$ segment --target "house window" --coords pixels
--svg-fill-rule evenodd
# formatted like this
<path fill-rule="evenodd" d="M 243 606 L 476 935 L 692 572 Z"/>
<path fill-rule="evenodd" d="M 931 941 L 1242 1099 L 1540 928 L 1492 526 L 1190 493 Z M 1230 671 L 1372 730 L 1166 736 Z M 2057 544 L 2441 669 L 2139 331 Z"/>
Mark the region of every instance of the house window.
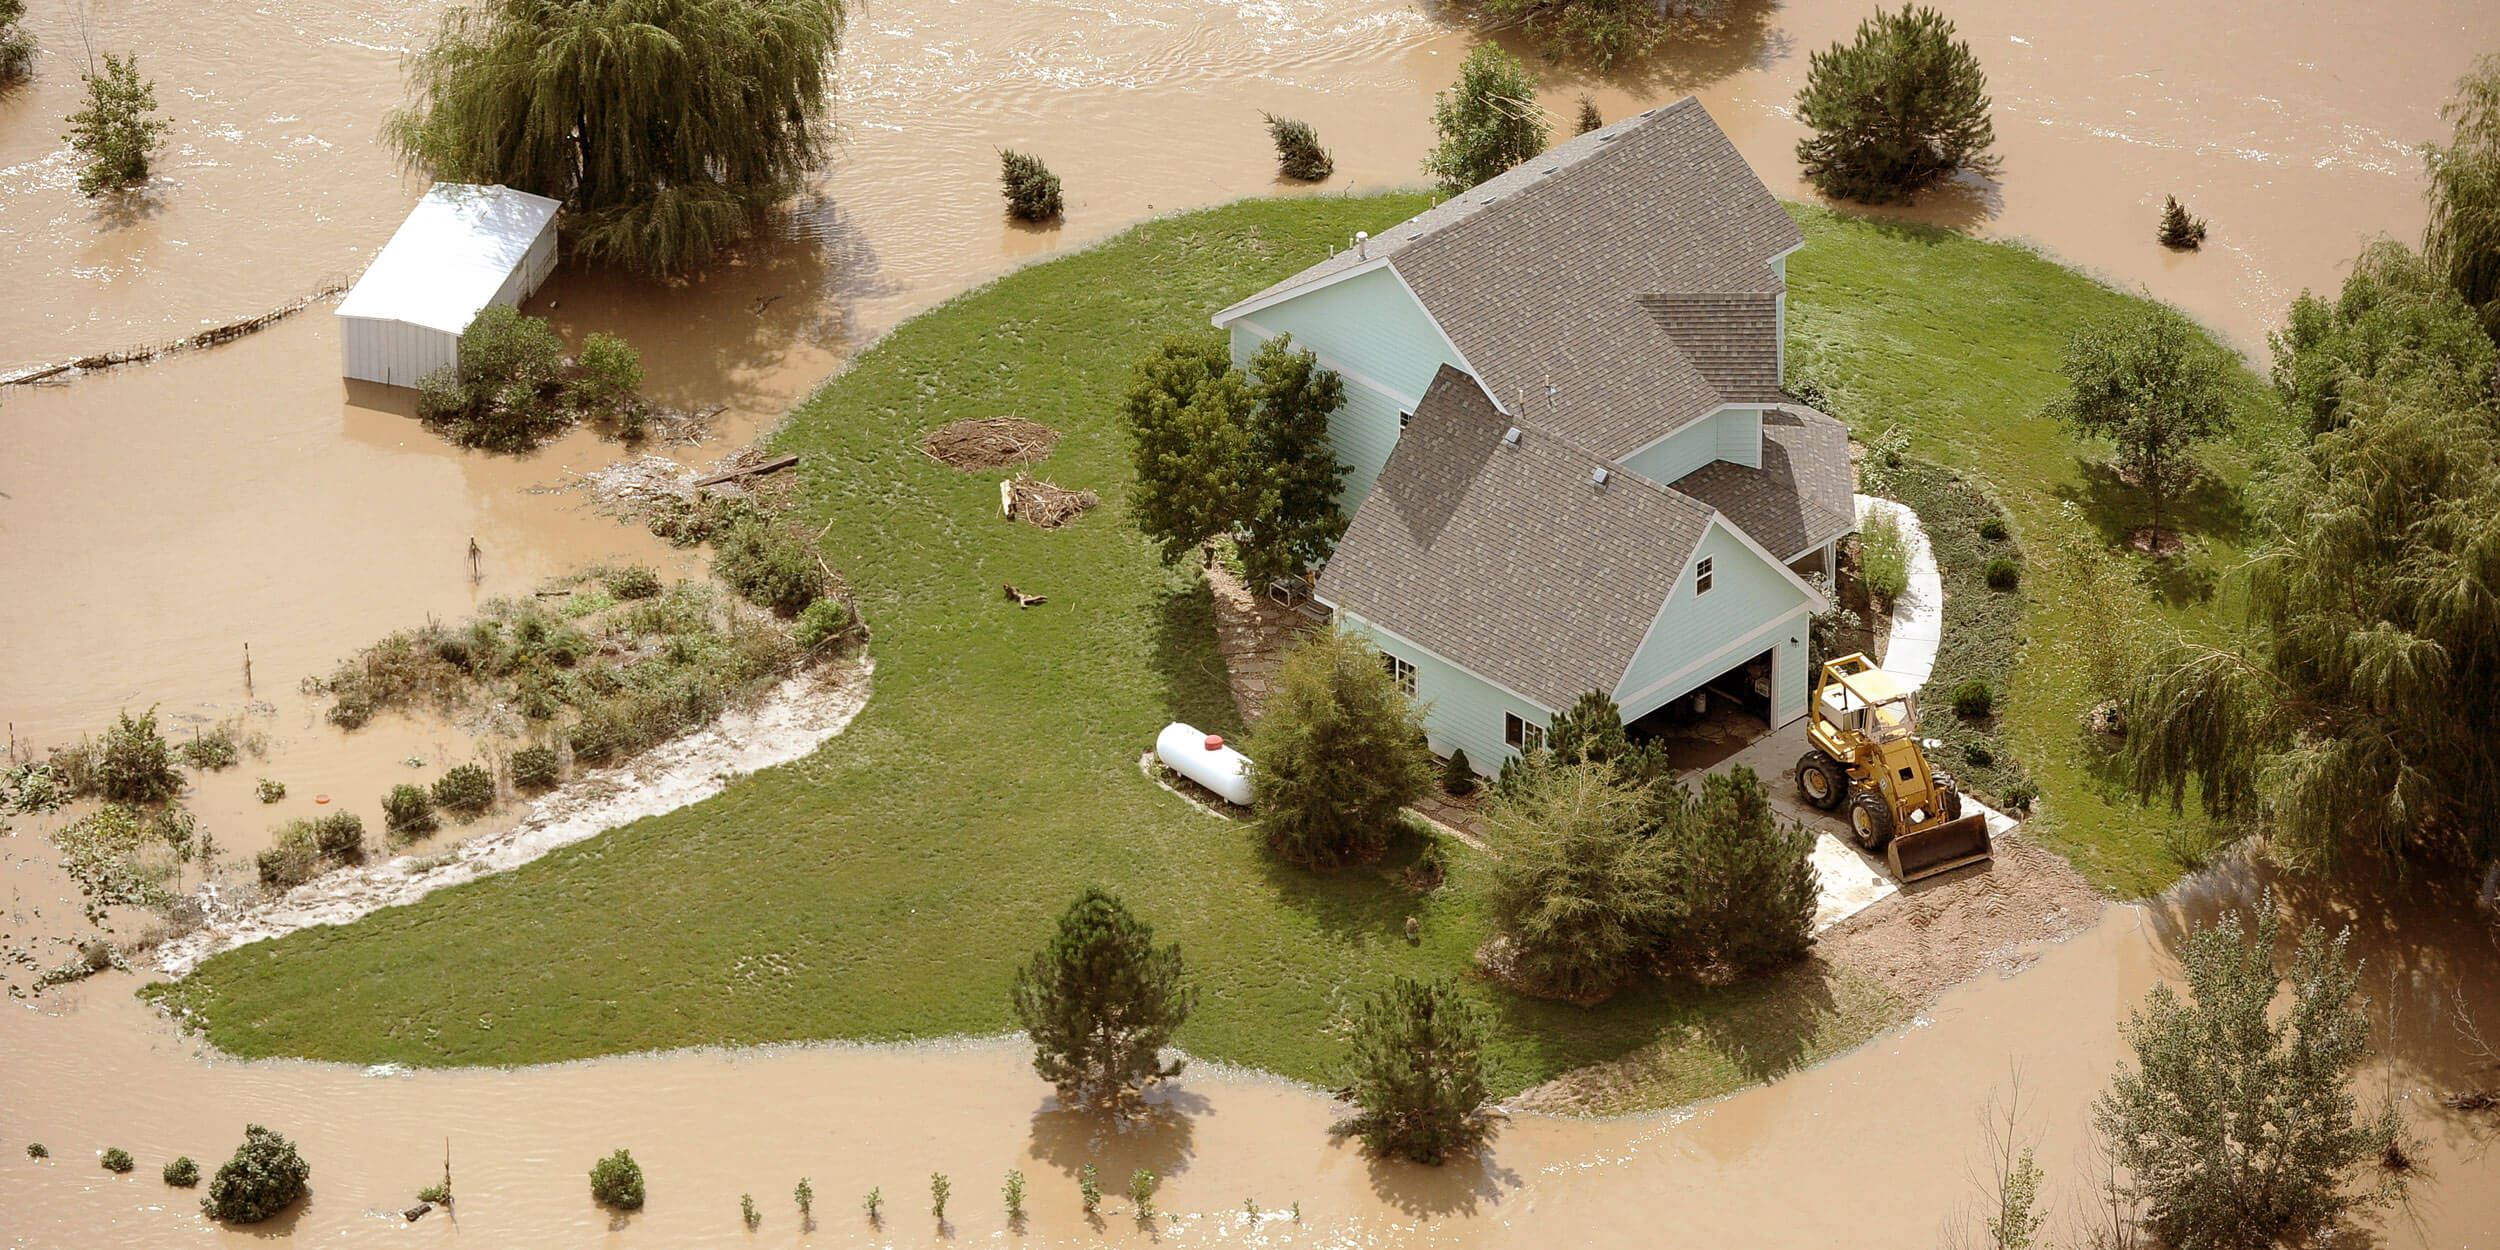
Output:
<path fill-rule="evenodd" d="M 1417 694 L 1416 670 L 1414 665 L 1384 651 L 1380 656 L 1384 669 L 1392 676 L 1401 690 L 1410 698 Z"/>
<path fill-rule="evenodd" d="M 1713 560 L 1709 557 L 1702 557 L 1695 566 L 1694 584 L 1696 595 L 1707 593 L 1713 586 Z"/>
<path fill-rule="evenodd" d="M 1546 731 L 1544 727 L 1528 721 L 1516 714 L 1505 712 L 1504 717 L 1504 740 L 1506 745 L 1525 753 L 1543 749 L 1545 745 Z"/>

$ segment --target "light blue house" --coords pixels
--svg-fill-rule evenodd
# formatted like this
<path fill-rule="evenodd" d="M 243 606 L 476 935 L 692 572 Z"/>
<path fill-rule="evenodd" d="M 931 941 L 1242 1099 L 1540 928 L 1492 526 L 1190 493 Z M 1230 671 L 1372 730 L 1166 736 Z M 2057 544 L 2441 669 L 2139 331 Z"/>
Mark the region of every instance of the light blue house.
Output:
<path fill-rule="evenodd" d="M 1314 588 L 1347 626 L 1368 631 L 1409 692 L 1430 703 L 1426 722 L 1436 751 L 1459 749 L 1484 773 L 1540 740 L 1553 717 L 1590 690 L 1612 696 L 1629 724 L 1707 689 L 1749 702 L 1775 726 L 1805 713 L 1807 619 L 1826 603 L 1800 572 L 1829 571 L 1836 545 L 1854 525 L 1845 427 L 1780 392 L 1786 260 L 1804 238 L 1696 100 L 1686 99 L 1575 139 L 1217 314 L 1241 363 L 1268 339 L 1286 334 L 1344 379 L 1346 401 L 1331 423 L 1352 523 Z"/>

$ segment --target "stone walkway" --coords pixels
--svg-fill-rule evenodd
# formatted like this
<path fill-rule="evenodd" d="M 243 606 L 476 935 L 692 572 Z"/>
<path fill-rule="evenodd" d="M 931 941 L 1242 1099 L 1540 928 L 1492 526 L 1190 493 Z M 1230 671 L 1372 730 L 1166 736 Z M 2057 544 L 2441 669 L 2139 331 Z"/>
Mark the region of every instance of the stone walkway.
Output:
<path fill-rule="evenodd" d="M 1317 624 L 1297 611 L 1277 605 L 1263 595 L 1255 594 L 1220 563 L 1203 570 L 1213 594 L 1217 643 L 1236 705 L 1245 721 L 1254 721 L 1260 713 L 1284 652 L 1304 632 Z"/>

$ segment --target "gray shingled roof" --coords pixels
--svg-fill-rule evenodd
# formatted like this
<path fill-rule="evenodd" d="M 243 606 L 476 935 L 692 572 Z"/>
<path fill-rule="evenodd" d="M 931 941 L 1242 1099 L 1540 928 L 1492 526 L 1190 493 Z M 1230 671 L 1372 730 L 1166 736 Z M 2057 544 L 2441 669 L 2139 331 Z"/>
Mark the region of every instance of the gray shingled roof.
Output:
<path fill-rule="evenodd" d="M 1696 295 L 1739 310 L 1750 327 L 1780 287 L 1768 261 L 1802 243 L 1802 234 L 1697 101 L 1689 97 L 1571 140 L 1372 239 L 1361 254 L 1343 251 L 1217 315 L 1220 324 L 1243 307 L 1382 259 L 1408 283 L 1481 380 L 1524 420 L 1606 456 L 1625 456 L 1724 403 L 1768 400 L 1761 372 L 1776 369 L 1776 353 L 1734 351 L 1717 332 L 1664 327 L 1654 307 L 1688 308 Z"/>
<path fill-rule="evenodd" d="M 1840 421 L 1807 407 L 1792 404 L 1764 412 L 1761 468 L 1757 469 L 1718 460 L 1670 484 L 1673 490 L 1715 508 L 1746 534 L 1785 561 L 1793 561 L 1855 525 L 1847 429 Z"/>
<path fill-rule="evenodd" d="M 1645 297 L 1641 302 L 1655 323 L 1671 339 L 1719 396 L 1732 403 L 1774 403 L 1781 402 L 1778 312 L 1775 294 L 1746 295 L 1669 295 Z"/>
<path fill-rule="evenodd" d="M 1590 690 L 1613 691 L 1710 522 L 1710 508 L 1539 430 L 1526 430 L 1515 447 L 1501 441 L 1512 422 L 1496 410 L 1468 374 L 1442 367 L 1317 584 L 1321 598 L 1555 710 Z M 1602 465 L 1611 471 L 1606 485 L 1592 485 L 1591 472 Z"/>

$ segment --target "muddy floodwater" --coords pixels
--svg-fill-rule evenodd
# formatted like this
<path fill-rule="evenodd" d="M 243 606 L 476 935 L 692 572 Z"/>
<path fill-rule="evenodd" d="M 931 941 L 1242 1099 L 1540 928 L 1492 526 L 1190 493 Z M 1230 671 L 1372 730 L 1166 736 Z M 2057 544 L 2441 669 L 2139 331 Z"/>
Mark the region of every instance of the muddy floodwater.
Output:
<path fill-rule="evenodd" d="M 2064 1215 L 2080 1208 L 2086 1107 L 2120 1053 L 2117 1021 L 2167 971 L 2180 917 L 2248 885 L 2231 877 L 2164 908 L 2119 909 L 2015 978 L 1966 985 L 1908 1026 L 1836 1062 L 1690 1113 L 1601 1123 L 1521 1117 L 1480 1167 L 1434 1172 L 1371 1165 L 1324 1134 L 1331 1108 L 1309 1090 L 1217 1073 L 1189 1080 L 1162 1127 L 1098 1143 L 1057 1113 L 1012 1048 L 792 1051 L 622 1059 L 525 1072 L 386 1074 L 208 1058 L 132 999 L 123 973 L 0 1008 L 0 1243 L 28 1246 L 150 1246 L 253 1239 L 210 1229 L 152 1174 L 171 1153 L 222 1156 L 250 1120 L 294 1133 L 315 1165 L 315 1198 L 274 1231 L 339 1245 L 466 1236 L 484 1245 L 798 1243 L 788 1189 L 804 1173 L 820 1194 L 815 1244 L 937 1244 L 926 1175 L 954 1177 L 951 1240 L 1009 1241 L 996 1193 L 1008 1167 L 1032 1178 L 1028 1243 L 1923 1245 L 1971 1190 L 1978 1107 L 2020 1067 Z M 36 749 L 98 730 L 118 709 L 160 705 L 173 731 L 238 717 L 268 754 L 202 780 L 189 800 L 222 844 L 246 852 L 324 793 L 373 822 L 380 790 L 470 757 L 456 727 L 394 717 L 347 736 L 297 686 L 377 635 L 515 593 L 586 562 L 636 560 L 687 575 L 701 560 L 590 512 L 573 482 L 626 452 L 581 432 L 520 458 L 458 452 L 410 421 L 408 393 L 342 383 L 329 304 L 234 344 L 0 395 L 0 719 Z M 1431 105 L 1471 41 L 1447 11 L 1380 0 L 879 0 L 855 7 L 841 69 L 842 152 L 819 185 L 736 261 L 669 291 L 566 266 L 530 305 L 571 338 L 605 329 L 640 347 L 658 400 L 718 412 L 706 445 L 655 449 L 698 465 L 752 440 L 812 385 L 901 318 L 1023 261 L 1082 245 L 1156 213 L 1278 191 L 1260 112 L 1313 121 L 1340 171 L 1319 193 L 1414 183 Z M 2421 226 L 2419 143 L 2443 135 L 2436 106 L 2475 54 L 2500 49 L 2500 6 L 2481 0 L 2071 4 L 1946 2 L 1990 74 L 2002 168 L 1900 213 L 2012 239 L 2178 303 L 2255 355 L 2291 294 L 2338 281 L 2344 261 L 2378 233 L 2411 238 Z M 147 193 L 106 207 L 78 197 L 59 119 L 73 109 L 82 41 L 71 4 L 37 0 L 38 78 L 0 101 L 0 373 L 173 338 L 283 304 L 359 272 L 422 190 L 376 141 L 405 53 L 433 26 L 437 4 L 96 0 L 82 9 L 95 48 L 135 51 L 175 129 Z M 2449 1017 L 2461 995 L 2500 1016 L 2499 952 L 2458 908 L 2306 899 L 2310 911 L 2362 924 L 2382 1045 L 2363 1091 L 2406 1099 L 2434 1178 L 2417 1207 L 2377 1222 L 2386 1245 L 2483 1246 L 2500 1239 L 2500 1177 L 2491 1128 L 2425 1101 L 2475 1071 Z M 1773 189 L 1796 196 L 1791 101 L 1808 52 L 1848 33 L 1865 4 L 1737 2 L 1727 26 L 1602 81 L 1538 64 L 1558 118 L 1585 92 L 1607 117 L 1696 92 Z M 1067 222 L 1037 231 L 1001 219 L 995 148 L 1035 151 L 1067 180 Z M 651 1172 L 652 1206 L 616 1237 L 581 1192 L 590 1158 L 628 1144 Z M 13 930 L 58 925 L 63 885 L 26 824 L 4 858 Z M 1071 1174 L 1091 1157 L 1114 1189 L 1138 1165 L 1166 1173 L 1165 1216 L 1142 1228 L 1116 1198 L 1097 1228 L 1076 1209 Z M 460 1214 L 405 1227 L 394 1212 L 435 1175 L 451 1139 Z M 2165 194 L 2213 222 L 2202 253 L 2169 254 L 2150 238 Z M 92 1163 L 106 1144 L 134 1150 L 142 1170 L 116 1179 Z M 256 775 L 286 781 L 288 801 L 265 808 L 250 795 Z M 752 1239 L 735 1217 L 741 1191 L 767 1213 Z M 878 1229 L 857 1212 L 871 1185 L 888 1200 Z"/>

